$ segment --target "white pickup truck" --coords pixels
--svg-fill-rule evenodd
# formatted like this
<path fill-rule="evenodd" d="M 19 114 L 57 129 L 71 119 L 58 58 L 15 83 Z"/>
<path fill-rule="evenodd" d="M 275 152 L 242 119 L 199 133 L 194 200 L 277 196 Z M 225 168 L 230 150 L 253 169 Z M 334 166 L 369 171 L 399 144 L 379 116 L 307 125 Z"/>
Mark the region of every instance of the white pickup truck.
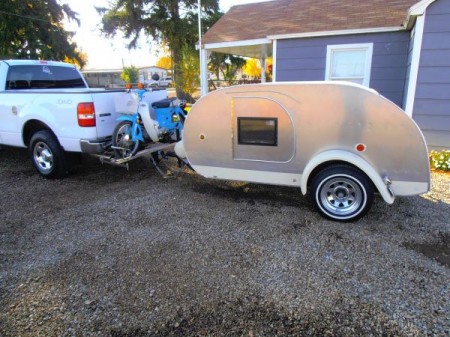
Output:
<path fill-rule="evenodd" d="M 59 62 L 24 60 L 13 60 L 9 61 L 0 61 L 0 144 L 12 146 L 29 148 L 31 159 L 38 172 L 43 176 L 49 178 L 64 177 L 74 160 L 79 158 L 81 153 L 101 153 L 111 141 L 111 136 L 117 121 L 118 113 L 115 108 L 115 97 L 125 94 L 123 90 L 90 89 L 81 74 L 74 65 Z"/>

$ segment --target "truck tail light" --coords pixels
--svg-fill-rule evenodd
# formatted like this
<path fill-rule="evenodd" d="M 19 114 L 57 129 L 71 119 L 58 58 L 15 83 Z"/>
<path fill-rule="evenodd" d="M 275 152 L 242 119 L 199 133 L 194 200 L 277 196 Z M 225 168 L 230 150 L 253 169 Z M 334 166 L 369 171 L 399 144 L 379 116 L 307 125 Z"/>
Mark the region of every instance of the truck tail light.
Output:
<path fill-rule="evenodd" d="M 91 102 L 87 103 L 79 103 L 77 107 L 77 109 L 78 125 L 81 127 L 91 127 L 96 126 L 95 111 L 94 104 Z"/>

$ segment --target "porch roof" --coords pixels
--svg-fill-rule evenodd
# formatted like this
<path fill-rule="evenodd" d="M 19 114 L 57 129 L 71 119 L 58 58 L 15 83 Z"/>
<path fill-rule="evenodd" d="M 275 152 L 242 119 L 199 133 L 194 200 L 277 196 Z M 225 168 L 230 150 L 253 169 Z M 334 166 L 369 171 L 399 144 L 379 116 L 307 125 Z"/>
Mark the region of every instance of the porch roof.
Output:
<path fill-rule="evenodd" d="M 202 43 L 210 50 L 252 57 L 259 57 L 265 53 L 270 56 L 273 37 L 281 36 L 300 35 L 304 37 L 309 34 L 314 35 L 323 32 L 356 31 L 362 32 L 379 31 L 385 29 L 405 29 L 408 16 L 408 10 L 419 1 L 417 0 L 278 0 L 234 6 L 215 24 L 208 31 L 202 38 Z"/>

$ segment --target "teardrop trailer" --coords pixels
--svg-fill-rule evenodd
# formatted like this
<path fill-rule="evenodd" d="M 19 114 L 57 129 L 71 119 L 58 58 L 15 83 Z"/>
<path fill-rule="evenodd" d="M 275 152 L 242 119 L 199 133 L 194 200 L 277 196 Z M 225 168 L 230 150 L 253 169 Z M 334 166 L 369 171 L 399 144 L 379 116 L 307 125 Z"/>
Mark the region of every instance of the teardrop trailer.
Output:
<path fill-rule="evenodd" d="M 430 174 L 427 148 L 423 135 L 413 120 L 397 106 L 373 90 L 347 82 L 282 82 L 277 83 L 237 86 L 215 91 L 203 97 L 194 105 L 185 122 L 182 139 L 175 147 L 176 156 L 183 159 L 199 174 L 208 178 L 300 187 L 302 194 L 309 194 L 317 210 L 327 218 L 338 221 L 354 221 L 365 215 L 373 204 L 374 192 L 378 192 L 388 204 L 392 204 L 397 196 L 406 196 L 426 193 L 430 188 Z"/>
<path fill-rule="evenodd" d="M 393 204 L 396 196 L 406 196 L 426 193 L 430 187 L 430 174 L 427 148 L 423 135 L 414 122 L 397 106 L 374 91 L 359 85 L 345 82 L 279 82 L 277 83 L 235 86 L 215 91 L 201 98 L 191 109 L 184 123 L 181 141 L 168 144 L 155 143 L 147 149 L 127 158 L 116 158 L 111 161 L 127 162 L 143 154 L 172 150 L 173 145 L 176 156 L 199 174 L 207 178 L 299 187 L 303 195 L 309 194 L 316 208 L 323 216 L 336 221 L 354 221 L 365 215 L 371 207 L 375 191 L 389 204 Z"/>

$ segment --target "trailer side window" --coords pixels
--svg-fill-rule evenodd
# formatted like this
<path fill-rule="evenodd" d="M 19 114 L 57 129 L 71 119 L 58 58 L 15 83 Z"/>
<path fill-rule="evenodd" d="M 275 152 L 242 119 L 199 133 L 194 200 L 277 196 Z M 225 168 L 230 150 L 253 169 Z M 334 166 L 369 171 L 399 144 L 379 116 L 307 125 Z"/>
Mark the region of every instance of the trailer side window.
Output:
<path fill-rule="evenodd" d="M 242 117 L 238 117 L 238 144 L 243 145 L 275 146 L 279 145 L 278 144 L 278 122 L 277 118 L 262 118 Z"/>

